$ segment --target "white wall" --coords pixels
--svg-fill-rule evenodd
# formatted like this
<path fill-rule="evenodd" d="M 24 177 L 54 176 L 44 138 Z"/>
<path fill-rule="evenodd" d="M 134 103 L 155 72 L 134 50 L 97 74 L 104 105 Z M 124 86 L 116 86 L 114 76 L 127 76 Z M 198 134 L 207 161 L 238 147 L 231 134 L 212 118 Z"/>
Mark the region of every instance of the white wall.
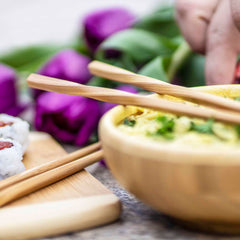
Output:
<path fill-rule="evenodd" d="M 4 52 L 10 48 L 24 45 L 48 42 L 64 42 L 74 37 L 78 30 L 82 18 L 90 11 L 95 9 L 113 6 L 123 6 L 133 11 L 138 15 L 143 14 L 153 9 L 161 3 L 165 1 L 169 2 L 170 0 L 110 0 L 0 0 L 0 54 Z"/>

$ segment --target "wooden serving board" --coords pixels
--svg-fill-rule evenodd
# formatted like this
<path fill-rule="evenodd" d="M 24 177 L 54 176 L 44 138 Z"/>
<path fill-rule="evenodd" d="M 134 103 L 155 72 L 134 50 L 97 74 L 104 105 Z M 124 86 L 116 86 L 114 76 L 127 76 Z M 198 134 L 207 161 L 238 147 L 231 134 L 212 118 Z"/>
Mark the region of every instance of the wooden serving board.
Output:
<path fill-rule="evenodd" d="M 108 223 L 114 221 L 119 217 L 121 210 L 121 205 L 119 199 L 90 174 L 83 169 L 82 171 L 40 190 L 11 203 L 0 210 L 0 239 L 29 239 L 48 236 L 75 231 Z M 65 150 L 52 138 L 47 133 L 33 132 L 30 135 L 30 144 L 24 157 L 24 163 L 27 169 L 58 158 L 66 154 Z"/>

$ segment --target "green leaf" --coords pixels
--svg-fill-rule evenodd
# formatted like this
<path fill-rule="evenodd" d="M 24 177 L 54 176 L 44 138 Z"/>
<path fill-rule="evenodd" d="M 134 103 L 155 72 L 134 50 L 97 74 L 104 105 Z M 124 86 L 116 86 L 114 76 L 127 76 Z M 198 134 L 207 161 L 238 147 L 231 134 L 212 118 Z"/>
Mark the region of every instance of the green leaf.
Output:
<path fill-rule="evenodd" d="M 186 43 L 184 40 L 170 57 L 168 56 L 162 57 L 160 56 L 154 59 L 145 65 L 139 72 L 140 74 L 155 78 L 166 82 L 171 82 L 178 71 L 191 54 L 191 51 L 189 47 Z"/>
<path fill-rule="evenodd" d="M 178 27 L 174 18 L 174 7 L 170 6 L 163 6 L 158 10 L 153 13 L 146 16 L 142 18 L 136 23 L 134 27 L 156 33 L 168 37 L 174 37 L 180 35 L 180 32 Z"/>
<path fill-rule="evenodd" d="M 115 88 L 121 84 L 119 83 L 105 79 L 106 78 L 96 77 L 95 76 L 91 78 L 87 85 L 94 86 L 104 87 L 109 88 Z"/>
<path fill-rule="evenodd" d="M 181 71 L 179 72 L 179 76 L 181 79 L 183 85 L 189 87 L 201 86 L 205 85 L 204 64 L 205 66 L 205 57 L 201 55 L 197 54 L 192 54 L 185 63 L 183 67 L 182 65 Z"/>
<path fill-rule="evenodd" d="M 156 34 L 147 31 L 136 29 L 128 29 L 115 34 L 109 38 L 104 41 L 100 46 L 95 57 L 99 60 L 107 60 L 108 58 L 106 55 L 106 50 L 115 50 L 119 51 L 119 56 L 124 56 L 135 65 L 142 65 L 146 63 L 154 58 L 158 56 L 168 56 L 172 54 L 179 45 L 176 41 L 162 37 Z"/>
<path fill-rule="evenodd" d="M 170 61 L 170 57 L 156 57 L 142 68 L 140 70 L 138 73 L 143 75 L 151 77 L 167 82 L 169 82 L 169 80 L 167 76 L 167 72 L 169 65 Z"/>
<path fill-rule="evenodd" d="M 48 45 L 40 45 L 38 46 L 33 46 L 16 49 L 7 53 L 2 56 L 0 56 L 0 62 L 10 66 L 17 70 L 17 71 L 24 72 L 34 72 L 50 57 L 57 52 L 62 48 L 62 46 Z"/>
<path fill-rule="evenodd" d="M 121 55 L 115 58 L 104 58 L 104 57 L 97 60 L 100 60 L 109 64 L 122 68 L 127 69 L 127 70 L 135 72 L 136 71 L 136 67 L 132 60 L 129 56 L 125 54 L 121 54 Z"/>
<path fill-rule="evenodd" d="M 125 55 L 123 55 L 118 58 L 104 59 L 102 59 L 100 60 L 109 64 L 135 72 L 136 70 L 136 68 L 129 57 Z M 88 84 L 88 85 L 93 86 L 97 86 L 111 88 L 115 88 L 120 85 L 122 84 L 114 81 L 107 80 L 107 79 L 95 76 L 93 77 L 92 77 Z"/>
<path fill-rule="evenodd" d="M 173 54 L 171 58 L 171 60 L 169 66 L 167 70 L 167 76 L 170 82 L 174 79 L 175 76 L 187 60 L 191 55 L 192 52 L 188 44 L 184 41 L 182 41 L 178 48 L 176 50 Z"/>
<path fill-rule="evenodd" d="M 194 131 L 201 133 L 204 133 L 213 134 L 213 132 L 212 128 L 214 123 L 214 119 L 210 119 L 205 123 L 201 124 L 197 124 L 193 122 L 192 123 L 191 130 Z"/>

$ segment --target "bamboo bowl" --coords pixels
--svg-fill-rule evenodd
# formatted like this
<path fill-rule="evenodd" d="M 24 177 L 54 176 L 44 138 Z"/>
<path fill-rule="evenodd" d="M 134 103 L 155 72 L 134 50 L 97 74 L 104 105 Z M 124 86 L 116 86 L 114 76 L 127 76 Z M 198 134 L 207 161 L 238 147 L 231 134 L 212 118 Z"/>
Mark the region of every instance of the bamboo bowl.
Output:
<path fill-rule="evenodd" d="M 120 132 L 115 126 L 123 119 L 135 111 L 135 107 L 129 107 L 117 106 L 104 115 L 100 123 L 99 131 L 105 157 L 107 164 L 115 177 L 126 189 L 144 202 L 156 209 L 179 220 L 184 224 L 191 227 L 204 230 L 225 233 L 240 233 L 240 150 L 230 151 L 223 151 L 220 148 L 218 152 L 208 149 L 201 150 L 190 148 L 179 148 L 171 149 L 167 146 L 160 143 L 154 144 L 148 141 L 144 142 L 137 139 L 133 139 L 124 133 Z M 240 97 L 240 85 L 225 85 L 223 86 L 211 86 L 198 88 L 199 90 L 227 97 Z"/>

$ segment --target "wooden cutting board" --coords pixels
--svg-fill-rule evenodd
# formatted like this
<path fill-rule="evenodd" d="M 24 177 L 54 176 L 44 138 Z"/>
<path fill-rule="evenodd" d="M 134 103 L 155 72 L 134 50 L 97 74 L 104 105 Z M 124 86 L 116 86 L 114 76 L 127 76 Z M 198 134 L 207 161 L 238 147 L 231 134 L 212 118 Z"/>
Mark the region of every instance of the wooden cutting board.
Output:
<path fill-rule="evenodd" d="M 84 229 L 112 222 L 119 217 L 121 210 L 120 200 L 88 172 L 84 170 L 67 178 L 13 202 L 0 209 L 0 239 L 30 239 L 55 235 Z M 33 132 L 30 135 L 30 144 L 24 157 L 24 163 L 27 169 L 58 158 L 66 154 L 65 150 L 52 138 L 47 133 Z"/>

